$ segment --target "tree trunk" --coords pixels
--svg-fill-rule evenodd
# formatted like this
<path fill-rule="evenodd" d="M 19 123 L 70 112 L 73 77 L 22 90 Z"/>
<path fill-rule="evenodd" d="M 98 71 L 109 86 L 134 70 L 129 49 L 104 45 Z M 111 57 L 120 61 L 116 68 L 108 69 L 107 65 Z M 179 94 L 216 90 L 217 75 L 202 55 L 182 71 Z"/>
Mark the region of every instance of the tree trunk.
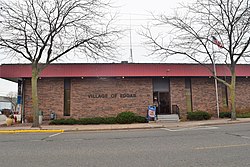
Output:
<path fill-rule="evenodd" d="M 231 112 L 231 120 L 236 120 L 236 110 L 235 95 L 235 91 L 236 79 L 236 75 L 234 70 L 233 70 L 231 78 L 231 84 L 229 88 L 230 94 L 230 108 L 229 108 Z"/>
<path fill-rule="evenodd" d="M 32 65 L 32 78 L 31 82 L 32 86 L 32 105 L 33 119 L 33 123 L 32 127 L 37 127 L 41 126 L 39 124 L 39 116 L 38 99 L 37 86 L 37 82 L 39 74 L 39 72 L 37 68 L 37 65 Z"/>

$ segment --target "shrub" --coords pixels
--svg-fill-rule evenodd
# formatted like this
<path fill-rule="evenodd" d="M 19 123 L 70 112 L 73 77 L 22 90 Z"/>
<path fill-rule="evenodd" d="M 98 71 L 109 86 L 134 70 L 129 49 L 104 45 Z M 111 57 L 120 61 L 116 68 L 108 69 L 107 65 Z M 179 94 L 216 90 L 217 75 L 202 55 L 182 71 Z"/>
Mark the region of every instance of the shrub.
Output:
<path fill-rule="evenodd" d="M 245 112 L 247 113 L 237 113 L 236 116 L 238 118 L 250 118 L 250 112 Z M 220 112 L 220 118 L 231 118 L 231 112 Z"/>
<path fill-rule="evenodd" d="M 147 123 L 147 121 L 146 117 L 140 116 L 135 116 L 135 122 L 138 123 Z"/>
<path fill-rule="evenodd" d="M 198 111 L 194 112 L 188 112 L 187 115 L 187 119 L 190 120 L 207 120 L 211 118 L 211 115 L 209 113 L 202 111 Z"/>
<path fill-rule="evenodd" d="M 104 124 L 116 124 L 117 123 L 116 118 L 117 117 L 108 117 L 104 119 Z"/>
<path fill-rule="evenodd" d="M 231 113 L 229 112 L 220 112 L 219 115 L 220 118 L 231 118 Z"/>
<path fill-rule="evenodd" d="M 116 118 L 117 123 L 124 124 L 129 124 L 134 123 L 136 118 L 134 117 L 136 117 L 135 113 L 131 112 L 121 112 L 123 113 L 119 113 Z"/>
<path fill-rule="evenodd" d="M 250 112 L 246 113 L 236 114 L 237 118 L 250 118 Z"/>
<path fill-rule="evenodd" d="M 92 121 L 88 118 L 80 118 L 78 122 L 80 123 L 78 124 L 85 125 L 86 125 L 90 123 Z"/>
<path fill-rule="evenodd" d="M 85 125 L 90 124 L 104 124 L 105 122 L 105 118 L 99 117 L 96 117 L 92 118 L 80 118 L 79 120 L 79 124 Z"/>
<path fill-rule="evenodd" d="M 49 123 L 52 125 L 68 125 L 79 124 L 83 125 L 94 124 L 115 124 L 119 123 L 121 124 L 138 123 L 146 123 L 147 121 L 146 117 L 139 116 L 132 112 L 122 112 L 117 115 L 117 117 L 103 117 L 85 118 L 81 118 L 77 120 L 73 118 L 65 119 L 59 119 L 53 120 Z"/>
<path fill-rule="evenodd" d="M 72 125 L 77 124 L 81 125 L 96 124 L 115 124 L 116 122 L 116 118 L 112 117 L 105 118 L 101 117 L 97 117 L 93 118 L 82 118 L 78 119 L 78 120 L 73 118 L 65 119 L 59 119 L 53 120 L 49 123 L 52 125 Z"/>
<path fill-rule="evenodd" d="M 61 119 L 53 120 L 49 123 L 52 125 L 70 125 L 79 124 L 79 121 L 73 118 L 68 118 L 70 119 Z"/>
<path fill-rule="evenodd" d="M 79 121 L 73 118 L 69 118 L 71 119 L 65 119 L 64 124 L 67 125 L 72 125 L 80 123 L 79 122 Z"/>
<path fill-rule="evenodd" d="M 65 120 L 66 119 L 59 119 L 55 120 L 50 121 L 50 123 L 48 124 L 53 125 L 62 125 Z"/>

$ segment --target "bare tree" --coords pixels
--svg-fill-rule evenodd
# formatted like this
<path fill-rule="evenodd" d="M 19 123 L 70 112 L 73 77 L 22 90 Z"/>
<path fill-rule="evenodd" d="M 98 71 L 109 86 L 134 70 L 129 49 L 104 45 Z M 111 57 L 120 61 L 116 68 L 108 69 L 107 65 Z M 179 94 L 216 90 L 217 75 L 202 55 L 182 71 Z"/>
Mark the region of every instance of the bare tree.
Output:
<path fill-rule="evenodd" d="M 37 80 L 42 70 L 51 63 L 58 60 L 63 56 L 78 55 L 96 59 L 111 59 L 115 57 L 111 54 L 115 49 L 115 42 L 118 38 L 119 32 L 112 25 L 114 19 L 112 15 L 108 15 L 110 8 L 110 3 L 103 0 L 29 0 L 9 1 L 0 1 L 1 8 L 0 13 L 1 28 L 0 35 L 0 47 L 7 53 L 12 56 L 16 56 L 26 60 L 32 64 L 32 77 L 31 81 L 32 85 L 32 95 L 33 127 L 39 127 L 38 117 L 39 117 L 37 86 Z"/>
<path fill-rule="evenodd" d="M 173 55 L 183 55 L 190 58 L 194 61 L 208 68 L 216 79 L 224 84 L 228 87 L 230 94 L 230 99 L 229 108 L 231 111 L 231 119 L 236 120 L 235 95 L 236 75 L 235 70 L 237 63 L 242 60 L 246 60 L 249 56 L 250 32 L 250 9 L 249 0 L 196 0 L 195 3 L 186 4 L 182 4 L 180 8 L 176 10 L 174 16 L 161 15 L 153 16 L 156 23 L 153 27 L 159 27 L 164 26 L 165 30 L 170 30 L 160 34 L 154 35 L 153 33 L 152 27 L 145 27 L 143 35 L 146 39 L 145 43 L 151 47 L 152 54 L 157 54 L 162 57 L 167 57 Z M 212 66 L 206 64 L 214 64 L 215 60 L 222 64 L 226 64 L 231 73 L 231 80 L 229 81 L 223 79 L 216 76 Z"/>

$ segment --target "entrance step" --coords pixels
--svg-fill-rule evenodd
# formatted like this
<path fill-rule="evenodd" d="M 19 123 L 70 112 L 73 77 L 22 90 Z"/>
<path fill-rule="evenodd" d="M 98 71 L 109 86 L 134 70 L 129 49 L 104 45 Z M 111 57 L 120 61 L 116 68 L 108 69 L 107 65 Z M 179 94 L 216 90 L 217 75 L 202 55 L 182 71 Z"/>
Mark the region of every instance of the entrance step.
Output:
<path fill-rule="evenodd" d="M 173 114 L 169 115 L 157 115 L 157 122 L 179 122 L 179 116 L 176 114 Z"/>

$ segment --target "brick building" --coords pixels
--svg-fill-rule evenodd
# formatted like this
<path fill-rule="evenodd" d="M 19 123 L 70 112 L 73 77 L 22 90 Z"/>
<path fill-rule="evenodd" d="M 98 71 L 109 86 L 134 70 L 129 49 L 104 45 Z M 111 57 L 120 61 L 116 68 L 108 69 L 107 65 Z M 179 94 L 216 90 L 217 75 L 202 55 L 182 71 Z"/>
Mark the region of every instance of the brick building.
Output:
<path fill-rule="evenodd" d="M 153 99 L 157 99 L 158 103 L 157 115 L 175 114 L 179 111 L 181 117 L 184 117 L 188 111 L 198 111 L 196 110 L 206 111 L 216 116 L 216 105 L 215 82 L 208 69 L 202 66 L 195 64 L 133 64 L 135 63 L 117 64 L 113 63 L 111 64 L 53 64 L 49 66 L 42 72 L 38 81 L 39 108 L 44 114 L 45 119 L 49 119 L 50 112 L 55 112 L 58 118 L 71 118 L 106 116 L 115 116 L 119 113 L 125 111 L 131 111 L 146 117 L 148 105 L 153 105 Z M 15 81 L 19 80 L 22 85 L 23 107 L 26 116 L 31 115 L 31 66 L 27 64 L 11 64 L 0 66 L 0 77 Z M 246 109 L 250 108 L 250 78 L 250 65 L 238 65 L 236 71 L 237 75 L 236 96 L 237 109 Z M 228 93 L 227 89 L 224 85 L 219 83 L 218 86 L 219 104 L 220 108 L 226 108 L 228 104 Z M 230 73 L 224 65 L 217 65 L 216 67 L 218 76 L 230 79 Z"/>

